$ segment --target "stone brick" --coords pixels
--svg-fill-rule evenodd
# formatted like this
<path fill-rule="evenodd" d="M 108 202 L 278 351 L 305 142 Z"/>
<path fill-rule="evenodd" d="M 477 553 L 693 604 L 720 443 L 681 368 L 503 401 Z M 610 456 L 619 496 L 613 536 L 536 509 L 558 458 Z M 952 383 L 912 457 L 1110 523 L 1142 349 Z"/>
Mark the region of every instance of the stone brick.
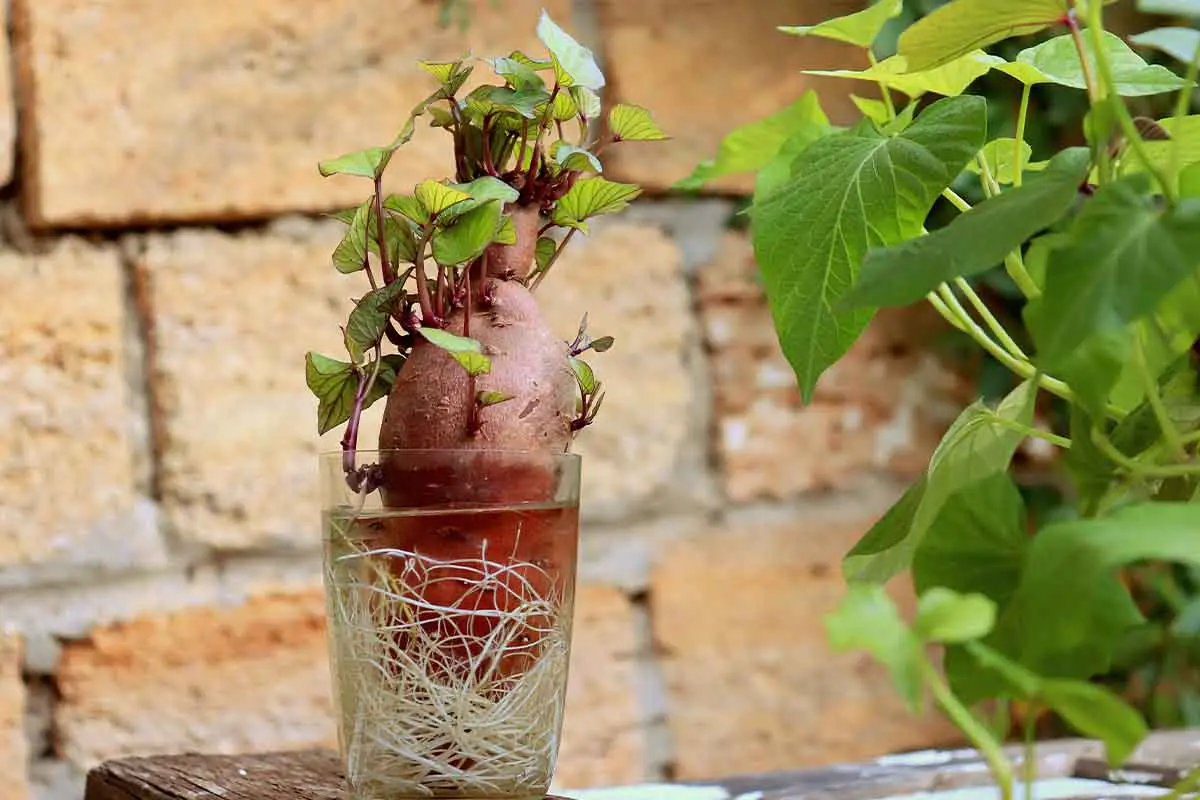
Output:
<path fill-rule="evenodd" d="M 10 51 L 8 36 L 0 39 L 0 185 L 9 183 L 13 176 L 16 139 L 16 112 L 12 71 L 12 55 Z M 8 4 L 4 4 L 0 9 L 0 29 L 8 31 Z"/>
<path fill-rule="evenodd" d="M 782 353 L 756 272 L 752 249 L 743 233 L 729 232 L 716 259 L 699 272 L 699 295 L 714 394 L 716 441 L 726 493 L 734 501 L 784 497 L 848 485 L 865 472 L 882 471 L 907 480 L 919 475 L 942 434 L 968 400 L 971 388 L 931 350 L 935 337 L 949 329 L 933 311 L 923 306 L 881 312 L 847 354 L 821 377 L 811 404 L 802 407 L 796 377 Z"/>
<path fill-rule="evenodd" d="M 468 30 L 436 27 L 439 4 L 425 0 L 374 0 L 309 4 L 278 0 L 252 0 L 231 4 L 194 0 L 172 3 L 169 14 L 142 0 L 111 0 L 99 6 L 89 0 L 16 0 L 19 75 L 26 104 L 23 135 L 30 149 L 25 164 L 30 217 L 38 224 L 74 226 L 152 220 L 223 219 L 346 206 L 361 201 L 366 185 L 361 178 L 320 178 L 317 161 L 391 140 L 412 108 L 436 86 L 415 64 L 420 58 L 503 55 L 515 48 L 538 48 L 534 27 L 543 4 L 563 26 L 572 26 L 568 0 L 472 4 Z M 451 165 L 448 135 L 423 124 L 389 171 L 390 185 L 401 189 L 427 177 L 442 176 Z"/>
<path fill-rule="evenodd" d="M 667 144 L 630 143 L 613 147 L 606 155 L 612 175 L 661 190 L 689 174 L 699 162 L 714 157 L 721 139 L 733 129 L 778 111 L 810 89 L 816 90 L 829 117 L 842 122 L 854 111 L 848 95 L 856 87 L 846 80 L 802 75 L 802 69 L 859 67 L 860 56 L 848 45 L 816 38 L 799 39 L 777 31 L 778 25 L 807 24 L 862 9 L 861 0 L 759 0 L 753 3 L 730 3 L 719 0 L 649 0 L 633 3 L 626 0 L 599 0 L 605 56 L 616 100 L 646 106 L 673 140 Z M 709 184 L 710 189 L 747 192 L 753 188 L 753 176 L 731 176 Z"/>
<path fill-rule="evenodd" d="M 65 646 L 57 679 L 61 698 L 56 715 L 58 754 L 84 770 L 107 758 L 195 750 L 218 753 L 337 745 L 326 653 L 323 595 L 318 590 L 258 597 L 240 606 L 194 609 L 172 614 L 152 615 L 95 630 L 86 638 Z"/>
<path fill-rule="evenodd" d="M 905 749 L 955 742 L 953 730 L 937 716 L 913 717 L 903 707 L 885 671 L 864 654 L 833 654 L 827 647 L 822 616 L 836 606 L 844 590 L 838 561 L 875 519 L 848 520 L 831 512 L 801 520 L 780 521 L 747 519 L 720 529 L 702 531 L 661 551 L 649 594 L 655 639 L 662 652 L 669 698 L 669 727 L 675 747 L 676 773 L 679 778 L 706 779 L 725 774 L 795 768 L 853 761 Z M 911 613 L 911 592 L 896 591 L 905 613 Z M 862 513 L 863 503 L 859 496 L 854 513 Z"/>
<path fill-rule="evenodd" d="M 563 736 L 554 784 L 558 788 L 574 789 L 634 783 L 643 779 L 643 754 L 646 745 L 637 702 L 636 679 L 637 624 L 629 597 L 619 590 L 608 586 L 581 584 L 577 590 L 571 663 Z"/>
<path fill-rule="evenodd" d="M 148 237 L 136 261 L 149 283 L 154 326 L 158 396 L 165 438 L 161 477 L 165 512 L 174 532 L 184 541 L 226 549 L 319 545 L 319 505 L 317 477 L 316 401 L 305 385 L 303 353 L 311 349 L 335 356 L 344 350 L 338 329 L 361 287 L 330 267 L 330 255 L 344 229 L 339 223 L 319 224 L 284 221 L 265 232 L 228 235 L 208 230 L 187 230 Z"/>
<path fill-rule="evenodd" d="M 25 693 L 22 679 L 20 643 L 15 636 L 0 631 L 0 777 L 0 800 L 25 800 L 31 795 L 28 783 L 28 749 L 24 726 L 25 704 Z"/>
<path fill-rule="evenodd" d="M 573 339 L 584 314 L 588 314 L 588 331 L 594 337 L 612 335 L 617 339 L 612 349 L 599 355 L 590 351 L 584 356 L 604 385 L 605 399 L 594 424 L 580 432 L 572 449 L 583 456 L 585 514 L 608 516 L 651 502 L 660 510 L 675 496 L 690 490 L 676 473 L 700 419 L 689 369 L 695 329 L 678 246 L 656 227 L 619 223 L 595 225 L 591 237 L 574 237 L 538 291 L 547 319 L 557 334 L 568 341 Z"/>
<path fill-rule="evenodd" d="M 0 589 L 37 579 L 68 580 L 85 572 L 90 578 L 121 570 L 156 567 L 166 560 L 157 532 L 153 505 L 137 491 L 142 478 L 141 410 L 129 380 L 134 368 L 125 340 L 131 324 L 124 312 L 124 279 L 115 248 L 93 246 L 73 237 L 62 240 L 41 255 L 0 254 L 0 285 L 5 286 L 4 312 L 0 317 L 0 482 Z"/>

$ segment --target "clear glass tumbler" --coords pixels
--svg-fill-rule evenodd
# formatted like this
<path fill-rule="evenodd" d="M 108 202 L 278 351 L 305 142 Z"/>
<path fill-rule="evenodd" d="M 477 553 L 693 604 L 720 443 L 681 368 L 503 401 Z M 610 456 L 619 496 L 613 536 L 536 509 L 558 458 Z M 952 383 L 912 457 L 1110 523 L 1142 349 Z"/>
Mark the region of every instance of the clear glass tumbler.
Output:
<path fill-rule="evenodd" d="M 357 464 L 376 464 L 371 491 L 354 491 L 345 478 L 342 452 L 322 454 L 325 589 L 331 673 L 337 707 L 340 749 L 351 800 L 399 800 L 403 798 L 542 799 L 550 783 L 557 757 L 567 682 L 577 557 L 580 460 L 578 455 L 513 452 L 396 450 L 356 452 Z"/>

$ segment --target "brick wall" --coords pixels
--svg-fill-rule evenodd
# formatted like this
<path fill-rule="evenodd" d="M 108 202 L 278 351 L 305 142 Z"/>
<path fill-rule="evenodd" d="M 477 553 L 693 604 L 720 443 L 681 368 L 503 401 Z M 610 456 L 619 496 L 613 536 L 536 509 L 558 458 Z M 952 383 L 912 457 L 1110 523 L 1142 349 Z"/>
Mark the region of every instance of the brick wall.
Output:
<path fill-rule="evenodd" d="M 300 358 L 306 349 L 334 349 L 348 289 L 328 264 L 340 228 L 318 215 L 358 200 L 360 184 L 317 176 L 316 160 L 388 137 L 400 114 L 428 90 L 413 59 L 531 47 L 538 2 L 475 3 L 469 31 L 438 30 L 430 0 L 213 1 L 11 0 L 10 54 L 0 58 L 0 177 L 3 181 L 0 336 L 0 800 L 78 798 L 83 770 L 110 756 L 187 749 L 228 752 L 333 742 L 325 665 L 314 461 L 319 442 Z M 775 24 L 807 22 L 857 5 L 851 0 L 768 0 L 735 6 L 718 0 L 550 1 L 551 13 L 598 49 L 611 79 L 606 98 L 648 104 L 676 142 L 615 153 L 608 170 L 652 189 L 628 214 L 601 224 L 569 251 L 541 290 L 553 325 L 567 337 L 586 310 L 596 331 L 617 333 L 619 345 L 601 358 L 609 394 L 601 420 L 578 441 L 586 472 L 582 577 L 570 699 L 558 783 L 571 787 L 829 763 L 953 739 L 941 723 L 908 719 L 871 663 L 827 653 L 819 617 L 839 596 L 838 557 L 915 475 L 954 412 L 964 386 L 925 346 L 940 328 L 916 311 L 883 315 L 801 410 L 790 371 L 778 351 L 745 234 L 729 226 L 741 179 L 700 200 L 663 199 L 660 191 L 713 152 L 723 131 L 781 106 L 812 84 L 799 69 L 845 61 L 844 50 L 773 34 Z M 425 130 L 396 162 L 394 188 L 444 173 L 444 138 Z M 845 84 L 828 83 L 830 111 L 843 115 Z"/>

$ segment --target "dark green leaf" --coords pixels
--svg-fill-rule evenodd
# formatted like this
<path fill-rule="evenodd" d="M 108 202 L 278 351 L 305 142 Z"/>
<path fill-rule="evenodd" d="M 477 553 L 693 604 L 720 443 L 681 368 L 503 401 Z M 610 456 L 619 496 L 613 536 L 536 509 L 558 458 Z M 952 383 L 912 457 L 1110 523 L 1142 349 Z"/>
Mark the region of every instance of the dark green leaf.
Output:
<path fill-rule="evenodd" d="M 570 365 L 575 374 L 581 390 L 585 395 L 589 395 L 595 392 L 597 387 L 597 382 L 593 371 L 587 363 L 576 357 L 570 357 L 569 360 Z"/>
<path fill-rule="evenodd" d="M 306 356 L 306 382 L 309 388 L 318 399 L 318 434 L 322 435 L 348 420 L 352 413 L 360 378 L 351 364 L 329 358 L 310 351 Z M 380 364 L 379 374 L 362 404 L 364 409 L 389 392 L 404 357 L 399 356 L 386 356 Z M 367 365 L 362 368 L 369 375 L 373 366 Z"/>
<path fill-rule="evenodd" d="M 1200 47 L 1200 31 L 1193 28 L 1173 27 L 1165 27 L 1147 31 L 1128 37 L 1131 42 L 1136 45 L 1157 49 L 1186 64 L 1190 64 Z"/>
<path fill-rule="evenodd" d="M 553 239 L 549 237 L 542 237 L 537 240 L 535 251 L 535 262 L 539 270 L 544 270 L 556 251 L 558 246 L 557 242 Z"/>
<path fill-rule="evenodd" d="M 836 311 L 832 310 L 855 282 L 862 258 L 871 247 L 896 243 L 918 235 L 934 201 L 982 146 L 986 137 L 985 101 L 978 96 L 939 100 L 926 108 L 909 129 L 894 137 L 887 137 L 866 125 L 816 141 L 801 153 L 792 169 L 792 178 L 751 208 L 754 247 L 783 351 L 799 378 L 803 401 L 809 401 L 819 376 L 854 343 L 873 314 L 864 310 Z"/>
<path fill-rule="evenodd" d="M 1116 35 L 1106 31 L 1102 35 L 1105 51 L 1112 70 L 1117 93 L 1123 96 L 1151 95 L 1180 89 L 1187 83 L 1164 66 L 1148 64 Z M 1022 51 L 1017 55 L 1016 62 L 1033 68 L 1048 82 L 1082 90 L 1086 89 L 1086 80 L 1079 54 L 1072 36 L 1064 34 Z M 1084 47 L 1093 76 L 1098 73 L 1091 34 L 1084 36 Z"/>
<path fill-rule="evenodd" d="M 955 97 L 961 94 L 973 83 L 997 65 L 1004 63 L 1002 58 L 976 50 L 967 53 L 949 62 L 928 70 L 912 71 L 902 56 L 892 56 L 864 70 L 804 70 L 805 74 L 869 81 L 901 92 L 914 98 L 930 93 L 948 97 Z"/>
<path fill-rule="evenodd" d="M 479 256 L 495 239 L 501 223 L 502 207 L 499 201 L 490 201 L 458 217 L 453 224 L 448 227 L 437 230 L 432 237 L 432 254 L 437 263 L 448 266 L 462 264 Z"/>
<path fill-rule="evenodd" d="M 1101 740 L 1105 743 L 1108 763 L 1115 767 L 1124 763 L 1149 732 L 1146 723 L 1136 710 L 1108 688 L 1081 680 L 1046 679 L 1041 682 L 1040 697 L 1043 702 L 1063 718 L 1082 736 Z"/>
<path fill-rule="evenodd" d="M 1090 156 L 1086 147 L 1067 148 L 1055 156 L 1047 170 L 1022 185 L 986 200 L 931 234 L 885 248 L 872 249 L 866 256 L 859 279 L 844 301 L 847 306 L 898 306 L 914 303 L 941 284 L 954 278 L 977 275 L 994 267 L 1036 233 L 1062 217 L 1075 201 L 1080 183 L 1087 175 Z"/>
<path fill-rule="evenodd" d="M 1149 313 L 1200 264 L 1200 203 L 1186 201 L 1173 211 L 1160 211 L 1149 201 L 1143 176 L 1135 176 L 1103 186 L 1081 211 L 1071 227 L 1071 242 L 1052 253 L 1043 297 L 1026 307 L 1026 320 L 1037 344 L 1039 365 L 1045 370 L 1054 371 L 1073 357 L 1077 349 L 1092 336 L 1116 331 Z"/>
<path fill-rule="evenodd" d="M 640 106 L 629 104 L 617 104 L 609 111 L 609 128 L 616 141 L 655 141 L 664 140 L 669 138 L 654 121 L 648 109 Z"/>
<path fill-rule="evenodd" d="M 920 478 L 908 487 L 903 494 L 857 543 L 843 560 L 843 574 L 848 581 L 873 580 L 872 576 L 863 577 L 863 558 L 890 550 L 903 542 L 910 532 L 917 512 L 923 499 L 927 484 L 927 475 L 922 474 Z"/>
<path fill-rule="evenodd" d="M 613 345 L 615 341 L 614 337 L 610 336 L 604 336 L 591 341 L 589 345 L 592 350 L 598 353 L 603 353 L 610 349 Z"/>
<path fill-rule="evenodd" d="M 556 79 L 560 86 L 567 87 L 578 85 L 594 91 L 601 89 L 605 84 L 605 80 L 590 51 L 579 43 L 554 22 L 543 9 L 537 28 L 537 36 L 551 53 Z"/>
<path fill-rule="evenodd" d="M 860 585 L 850 586 L 836 609 L 825 616 L 824 621 L 831 650 L 838 652 L 864 650 L 888 668 L 894 684 L 910 709 L 915 712 L 920 707 L 921 695 L 920 666 L 922 655 L 919 640 L 905 626 L 893 601 L 882 586 Z"/>
<path fill-rule="evenodd" d="M 697 189 L 707 182 L 726 175 L 755 171 L 766 165 L 781 149 L 785 142 L 795 142 L 789 151 L 793 159 L 809 144 L 830 133 L 831 128 L 815 91 L 809 90 L 790 105 L 768 116 L 735 129 L 726 135 L 719 146 L 716 158 L 703 162 L 697 166 L 691 175 L 675 184 L 675 188 Z"/>
<path fill-rule="evenodd" d="M 552 215 L 552 221 L 556 224 L 587 230 L 584 220 L 593 216 L 611 213 L 622 210 L 641 193 L 641 189 L 635 185 L 612 182 L 600 177 L 591 177 L 578 180 L 565 195 L 558 200 Z"/>
<path fill-rule="evenodd" d="M 479 94 L 474 99 L 485 99 L 491 106 L 488 111 L 495 108 L 504 109 L 511 109 L 527 119 L 535 119 L 539 113 L 539 107 L 543 108 L 549 100 L 549 94 L 543 89 L 517 89 L 490 86 L 480 87 Z"/>
<path fill-rule="evenodd" d="M 437 215 L 461 202 L 471 199 L 471 195 L 461 190 L 435 180 L 429 179 L 417 185 L 415 192 L 416 199 L 430 216 Z"/>
<path fill-rule="evenodd" d="M 476 397 L 476 402 L 481 407 L 486 407 L 498 404 L 513 399 L 513 396 L 499 391 L 478 391 Z"/>
<path fill-rule="evenodd" d="M 363 352 L 373 347 L 381 340 L 397 300 L 405 296 L 404 281 L 399 280 L 373 290 L 360 299 L 349 317 L 345 332 L 347 341 L 352 347 L 352 355 L 356 360 L 360 360 Z"/>
<path fill-rule="evenodd" d="M 441 329 L 422 327 L 417 330 L 427 341 L 450 354 L 472 376 L 490 372 L 491 363 L 489 358 L 483 354 L 481 344 L 475 339 L 460 336 Z"/>
<path fill-rule="evenodd" d="M 913 632 L 924 641 L 935 643 L 961 643 L 981 638 L 990 632 L 996 618 L 996 605 L 990 598 L 978 593 L 961 594 L 945 587 L 933 587 L 920 595 Z"/>
<path fill-rule="evenodd" d="M 372 219 L 372 199 L 369 198 L 356 208 L 348 228 L 333 253 L 333 263 L 338 271 L 344 273 L 352 273 L 363 269 L 367 258 L 367 233 L 369 223 Z"/>
<path fill-rule="evenodd" d="M 374 179 L 384 171 L 394 151 L 392 148 L 372 147 L 366 149 L 345 154 L 341 156 L 319 162 L 318 167 L 320 174 L 326 177 L 336 174 L 364 177 Z"/>
<path fill-rule="evenodd" d="M 903 9 L 903 0 L 881 0 L 865 9 L 845 16 L 827 20 L 815 25 L 797 26 L 779 26 L 780 31 L 799 36 L 815 36 L 844 42 L 862 47 L 869 47 L 888 20 L 900 15 Z"/>
<path fill-rule="evenodd" d="M 1059 22 L 1066 10 L 1062 0 L 1006 0 L 1000 4 L 992 0 L 956 0 L 934 10 L 909 27 L 900 35 L 897 46 L 899 55 L 903 56 L 912 70 L 925 70 L 942 65 L 978 48 L 983 48 L 1005 39 L 1030 35 Z"/>

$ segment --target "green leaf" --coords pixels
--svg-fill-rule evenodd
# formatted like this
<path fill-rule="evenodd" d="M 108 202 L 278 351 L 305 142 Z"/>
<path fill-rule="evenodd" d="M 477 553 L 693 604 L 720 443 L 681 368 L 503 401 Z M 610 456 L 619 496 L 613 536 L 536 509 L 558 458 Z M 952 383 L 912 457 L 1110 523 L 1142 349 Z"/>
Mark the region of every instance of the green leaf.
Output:
<path fill-rule="evenodd" d="M 617 212 L 627 207 L 628 203 L 642 193 L 640 187 L 635 185 L 612 182 L 600 177 L 591 177 L 577 180 L 570 190 L 558 200 L 552 215 L 552 220 L 555 224 L 578 228 L 586 232 L 585 220 L 593 216 Z"/>
<path fill-rule="evenodd" d="M 1168 173 L 1168 181 L 1177 182 L 1176 174 L 1169 174 L 1173 168 L 1177 170 L 1200 162 L 1200 115 L 1193 115 L 1179 119 L 1168 118 L 1157 122 L 1172 138 L 1168 141 L 1149 141 L 1144 144 L 1145 152 L 1150 162 L 1164 173 Z M 1121 173 L 1126 174 L 1141 173 L 1145 169 L 1138 157 L 1126 157 L 1122 162 Z M 1178 148 L 1178 161 L 1173 163 L 1173 148 Z"/>
<path fill-rule="evenodd" d="M 831 132 L 829 121 L 821 108 L 818 94 L 809 89 L 790 105 L 768 116 L 735 129 L 724 137 L 719 146 L 715 159 L 706 160 L 697 166 L 691 175 L 676 183 L 674 188 L 689 189 L 700 188 L 704 183 L 726 175 L 755 171 L 765 166 L 781 149 L 785 142 L 792 142 L 793 146 L 789 151 L 793 158 L 806 146 Z"/>
<path fill-rule="evenodd" d="M 900 306 L 915 302 L 945 281 L 982 273 L 994 267 L 1031 237 L 1063 216 L 1075 201 L 1080 183 L 1087 176 L 1090 154 L 1086 147 L 1067 148 L 1055 156 L 1047 169 L 1024 184 L 986 200 L 933 233 L 888 247 L 872 249 L 867 255 L 857 282 L 843 302 L 848 306 Z"/>
<path fill-rule="evenodd" d="M 532 65 L 526 62 L 509 57 L 500 57 L 489 60 L 496 74 L 505 79 L 508 84 L 518 91 L 533 90 L 545 91 L 546 87 L 545 82 Z"/>
<path fill-rule="evenodd" d="M 855 585 L 848 588 L 837 608 L 823 617 L 830 647 L 834 652 L 866 651 L 888 668 L 894 684 L 911 711 L 919 709 L 921 698 L 920 661 L 922 657 L 919 640 L 906 627 L 893 601 L 882 586 Z"/>
<path fill-rule="evenodd" d="M 1138 10 L 1144 13 L 1184 17 L 1200 17 L 1200 0 L 1138 0 L 1137 5 Z"/>
<path fill-rule="evenodd" d="M 391 158 L 393 148 L 372 147 L 366 149 L 345 154 L 335 158 L 321 161 L 318 165 L 318 170 L 322 176 L 327 177 L 336 174 L 364 177 L 371 179 L 378 177 L 383 172 Z"/>
<path fill-rule="evenodd" d="M 557 83 L 563 87 L 580 86 L 596 91 L 605 86 L 605 80 L 595 61 L 593 54 L 557 25 L 543 8 L 537 28 L 537 36 L 551 54 Z"/>
<path fill-rule="evenodd" d="M 909 567 L 916 553 L 949 499 L 965 488 L 1006 470 L 1018 445 L 1024 437 L 1022 433 L 1003 424 L 999 420 L 1029 425 L 1032 419 L 1033 401 L 1036 396 L 1036 384 L 1026 381 L 1017 387 L 993 410 L 979 400 L 967 407 L 951 426 L 932 455 L 920 491 L 907 496 L 894 508 L 887 526 L 877 533 L 875 527 L 843 558 L 843 572 L 849 581 L 885 582 Z"/>
<path fill-rule="evenodd" d="M 1145 176 L 1135 176 L 1104 185 L 1073 220 L 1070 243 L 1051 254 L 1044 295 L 1026 307 L 1025 318 L 1036 342 L 1040 367 L 1047 371 L 1057 371 L 1091 335 L 1114 332 L 1149 313 L 1200 264 L 1200 203 L 1186 201 L 1174 210 L 1160 211 L 1147 196 Z"/>
<path fill-rule="evenodd" d="M 1186 167 L 1181 171 L 1178 180 L 1178 189 L 1181 196 L 1187 198 L 1200 198 L 1200 161 Z"/>
<path fill-rule="evenodd" d="M 601 101 L 595 91 L 583 86 L 575 85 L 570 87 L 569 93 L 580 113 L 588 120 L 598 117 L 602 109 Z"/>
<path fill-rule="evenodd" d="M 515 244 L 517 240 L 517 234 L 511 216 L 503 216 L 493 242 L 508 245 Z"/>
<path fill-rule="evenodd" d="M 928 70 L 914 71 L 903 56 L 892 56 L 864 70 L 803 70 L 805 74 L 870 81 L 899 91 L 915 99 L 929 92 L 951 98 L 960 95 L 973 83 L 997 65 L 1004 63 L 1004 59 L 975 50 L 942 65 Z"/>
<path fill-rule="evenodd" d="M 888 113 L 886 104 L 880 100 L 860 97 L 852 94 L 851 99 L 855 106 L 863 115 L 871 120 L 881 127 L 888 122 Z"/>
<path fill-rule="evenodd" d="M 349 274 L 363 269 L 367 255 L 367 235 L 368 225 L 373 215 L 372 210 L 373 200 L 369 198 L 355 209 L 348 228 L 333 253 L 333 262 L 337 271 Z"/>
<path fill-rule="evenodd" d="M 483 354 L 481 344 L 475 339 L 460 336 L 438 328 L 421 327 L 417 330 L 427 341 L 451 355 L 470 375 L 474 376 L 490 372 L 491 364 L 490 359 Z"/>
<path fill-rule="evenodd" d="M 352 223 L 358 207 L 352 207 L 354 208 L 345 209 L 325 215 L 349 225 Z"/>
<path fill-rule="evenodd" d="M 360 299 L 350 314 L 345 331 L 347 341 L 352 349 L 351 355 L 357 360 L 361 360 L 363 352 L 375 346 L 381 339 L 387 327 L 388 321 L 397 300 L 405 296 L 404 281 L 398 280 L 373 290 Z"/>
<path fill-rule="evenodd" d="M 424 225 L 430 221 L 430 214 L 415 196 L 391 194 L 384 201 L 384 208 L 395 212 L 414 222 Z"/>
<path fill-rule="evenodd" d="M 1106 31 L 1101 36 L 1113 74 L 1117 93 L 1123 96 L 1135 96 L 1150 95 L 1177 90 L 1186 85 L 1186 81 L 1162 65 L 1150 65 L 1125 44 L 1120 37 Z M 1017 63 L 1024 64 L 1040 73 L 1044 81 L 1082 90 L 1086 89 L 1086 79 L 1076 46 L 1071 35 L 1062 35 L 1021 51 L 1016 58 Z M 1084 36 L 1084 48 L 1092 74 L 1098 74 L 1092 37 Z"/>
<path fill-rule="evenodd" d="M 793 165 L 791 179 L 751 207 L 753 244 L 782 348 L 798 377 L 804 403 L 809 401 L 819 376 L 852 345 L 873 315 L 869 310 L 834 311 L 834 307 L 855 283 L 861 259 L 871 247 L 896 243 L 917 235 L 935 200 L 984 144 L 986 123 L 985 101 L 980 96 L 943 99 L 928 106 L 907 130 L 895 137 L 886 137 L 865 123 L 850 131 L 820 139 L 804 150 Z"/>
<path fill-rule="evenodd" d="M 617 104 L 609 111 L 609 128 L 615 141 L 652 141 L 667 140 L 667 136 L 653 120 L 649 110 L 640 106 L 629 104 Z"/>
<path fill-rule="evenodd" d="M 996 604 L 987 597 L 979 593 L 961 594 L 945 587 L 933 587 L 920 596 L 913 632 L 924 641 L 936 643 L 960 643 L 981 638 L 991 631 L 996 618 Z"/>
<path fill-rule="evenodd" d="M 1020 493 L 1007 470 L 1000 470 L 978 481 L 966 485 L 947 497 L 915 551 L 911 566 L 914 589 L 921 594 L 940 586 L 964 593 L 981 592 L 1003 608 L 1017 587 L 1029 540 L 1025 527 L 1025 507 Z"/>
<path fill-rule="evenodd" d="M 1164 27 L 1155 29 L 1128 37 L 1131 43 L 1139 46 L 1157 49 L 1186 64 L 1190 64 L 1196 55 L 1200 44 L 1200 31 L 1193 28 L 1173 27 Z"/>
<path fill-rule="evenodd" d="M 535 252 L 535 261 L 539 271 L 544 270 L 557 249 L 558 243 L 553 239 L 549 237 L 541 237 L 536 241 Z"/>
<path fill-rule="evenodd" d="M 537 71 L 544 71 L 552 68 L 552 61 L 548 59 L 535 59 L 519 50 L 515 50 L 509 54 L 508 58 L 530 67 Z"/>
<path fill-rule="evenodd" d="M 602 164 L 595 155 L 586 149 L 572 145 L 560 140 L 554 143 L 551 148 L 552 158 L 564 169 L 569 170 L 603 172 Z"/>
<path fill-rule="evenodd" d="M 485 86 L 478 89 L 478 94 L 473 92 L 472 100 L 482 100 L 491 107 L 480 109 L 487 112 L 497 109 L 511 110 L 530 120 L 537 118 L 549 99 L 549 94 L 543 89 L 513 89 L 505 87 Z"/>
<path fill-rule="evenodd" d="M 321 435 L 347 421 L 353 412 L 354 403 L 359 384 L 359 376 L 351 364 L 326 357 L 314 352 L 308 352 L 305 360 L 306 383 L 318 400 L 318 434 Z M 364 409 L 388 393 L 403 362 L 403 356 L 384 356 L 375 382 L 363 402 Z M 368 375 L 372 368 L 370 364 L 363 368 Z"/>
<path fill-rule="evenodd" d="M 457 204 L 471 199 L 471 195 L 461 190 L 435 180 L 429 179 L 422 182 L 416 186 L 415 195 L 416 199 L 430 216 L 438 215 Z"/>
<path fill-rule="evenodd" d="M 595 392 L 598 385 L 593 371 L 587 363 L 576 357 L 569 357 L 569 363 L 576 377 L 581 390 L 585 395 L 589 395 Z"/>
<path fill-rule="evenodd" d="M 1005 39 L 1029 35 L 1056 24 L 1066 11 L 1062 0 L 1006 0 L 1000 4 L 992 0 L 954 0 L 934 10 L 910 26 L 900 35 L 897 45 L 898 54 L 906 58 L 911 70 L 925 70 L 945 64 L 971 51 L 988 46 Z"/>
<path fill-rule="evenodd" d="M 1039 694 L 1044 703 L 1061 716 L 1082 736 L 1103 740 L 1106 746 L 1107 759 L 1112 767 L 1124 763 L 1149 733 L 1146 723 L 1136 710 L 1106 687 L 1079 680 L 1048 679 L 1041 682 Z"/>
<path fill-rule="evenodd" d="M 476 397 L 476 403 L 481 407 L 486 407 L 499 404 L 507 401 L 513 399 L 514 396 L 498 391 L 478 391 Z"/>
<path fill-rule="evenodd" d="M 962 648 L 955 648 L 948 651 L 950 664 L 966 663 L 961 656 L 969 653 L 974 669 L 982 668 L 984 672 L 989 673 L 990 684 L 998 687 L 993 690 L 998 697 L 1013 697 L 1023 700 L 1037 699 L 1043 682 L 1039 676 L 992 648 L 978 641 L 972 641 L 964 644 Z M 960 681 L 954 680 L 954 673 L 948 668 L 951 678 L 951 685 L 957 695 Z"/>
<path fill-rule="evenodd" d="M 903 10 L 903 0 L 882 0 L 861 11 L 808 26 L 780 26 L 779 31 L 798 36 L 815 36 L 844 42 L 862 47 L 869 47 L 882 29 L 889 20 L 899 16 Z"/>
<path fill-rule="evenodd" d="M 1019 172 L 1023 173 L 1027 169 L 1032 153 L 1031 146 L 1023 140 L 1019 146 L 1019 162 L 1014 163 L 1014 157 L 1018 152 L 1015 138 L 1005 137 L 990 141 L 979 154 L 984 158 L 994 179 L 1001 185 L 1013 184 L 1015 175 Z M 976 174 L 981 174 L 981 169 L 976 161 L 971 161 L 966 168 Z"/>
<path fill-rule="evenodd" d="M 437 230 L 432 236 L 432 253 L 436 263 L 448 266 L 462 264 L 478 257 L 496 238 L 501 223 L 502 213 L 501 202 L 493 200 L 475 208 L 458 217 L 452 225 Z"/>
<path fill-rule="evenodd" d="M 439 223 L 446 224 L 453 222 L 466 213 L 496 200 L 501 205 L 517 201 L 520 192 L 508 184 L 492 176 L 484 176 L 467 183 L 450 184 L 452 188 L 470 195 L 469 199 L 457 202 L 439 215 Z"/>
<path fill-rule="evenodd" d="M 435 77 L 442 85 L 436 95 L 438 99 L 447 99 L 453 96 L 462 86 L 473 71 L 474 67 L 463 63 L 462 60 L 447 62 L 418 61 L 418 66 L 422 69 Z"/>

